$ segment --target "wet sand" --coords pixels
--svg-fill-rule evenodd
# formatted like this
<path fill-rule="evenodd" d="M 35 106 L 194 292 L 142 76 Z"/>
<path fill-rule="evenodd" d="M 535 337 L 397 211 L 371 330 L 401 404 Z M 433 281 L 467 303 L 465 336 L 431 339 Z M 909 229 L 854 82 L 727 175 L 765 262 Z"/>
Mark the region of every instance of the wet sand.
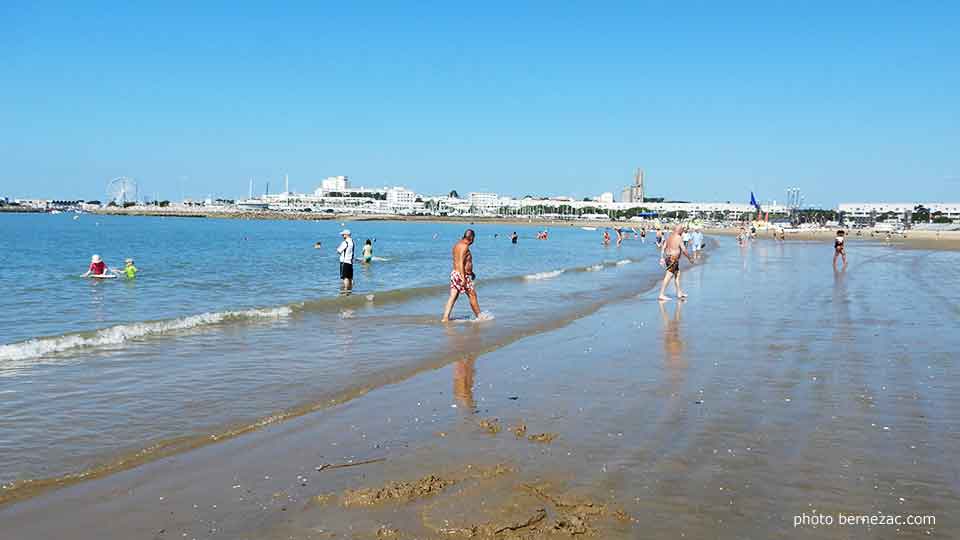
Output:
<path fill-rule="evenodd" d="M 960 532 L 953 510 L 960 505 L 960 470 L 953 457 L 960 449 L 957 365 L 960 272 L 957 253 L 899 249 L 868 243 L 849 246 L 850 265 L 843 273 L 831 270 L 832 247 L 816 243 L 761 240 L 742 248 L 724 237 L 705 263 L 684 273 L 688 302 L 657 304 L 654 290 L 616 302 L 559 327 L 375 390 L 340 405 L 226 441 L 0 508 L 3 538 L 571 538 L 955 538 Z M 834 515 L 844 514 L 934 515 L 936 526 L 794 526 L 795 515 Z M 469 340 L 478 327 L 462 324 L 454 330 Z"/>

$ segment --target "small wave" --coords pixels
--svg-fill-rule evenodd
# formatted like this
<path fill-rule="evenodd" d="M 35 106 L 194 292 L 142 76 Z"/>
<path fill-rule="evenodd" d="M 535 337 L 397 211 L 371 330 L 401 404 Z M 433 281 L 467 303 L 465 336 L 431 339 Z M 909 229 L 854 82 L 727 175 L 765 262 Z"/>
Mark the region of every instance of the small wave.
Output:
<path fill-rule="evenodd" d="M 173 319 L 118 325 L 90 332 L 51 337 L 43 337 L 0 346 L 0 361 L 10 361 L 25 360 L 68 351 L 73 349 L 124 344 L 128 341 L 232 321 L 278 318 L 288 317 L 293 312 L 289 306 L 271 308 L 205 313 Z"/>
<path fill-rule="evenodd" d="M 598 271 L 602 270 L 605 266 L 601 263 L 599 263 L 594 265 L 586 267 L 585 270 L 589 272 Z"/>
<path fill-rule="evenodd" d="M 373 261 L 386 262 L 391 260 L 391 258 L 387 257 L 374 256 L 370 259 Z"/>
<path fill-rule="evenodd" d="M 543 272 L 539 272 L 534 274 L 525 275 L 524 278 L 528 280 L 540 280 L 553 278 L 563 274 L 565 270 L 561 269 L 557 270 Z"/>
<path fill-rule="evenodd" d="M 628 264 L 631 264 L 633 261 L 630 259 L 624 259 L 616 262 L 616 266 L 620 266 Z"/>

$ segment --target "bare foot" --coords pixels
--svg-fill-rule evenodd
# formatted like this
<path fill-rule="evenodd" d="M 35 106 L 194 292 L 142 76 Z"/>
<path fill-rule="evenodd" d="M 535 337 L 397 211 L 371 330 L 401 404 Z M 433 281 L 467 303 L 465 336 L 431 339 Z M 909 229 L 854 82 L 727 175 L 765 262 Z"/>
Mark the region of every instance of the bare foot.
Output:
<path fill-rule="evenodd" d="M 662 302 L 667 301 L 671 300 L 670 299 L 669 297 L 662 295 L 658 297 L 658 301 Z"/>

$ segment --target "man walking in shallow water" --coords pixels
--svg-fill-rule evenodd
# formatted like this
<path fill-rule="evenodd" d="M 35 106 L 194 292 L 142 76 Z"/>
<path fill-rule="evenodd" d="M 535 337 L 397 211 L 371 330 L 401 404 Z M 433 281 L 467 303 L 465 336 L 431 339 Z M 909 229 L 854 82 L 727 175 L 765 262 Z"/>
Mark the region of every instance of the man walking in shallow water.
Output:
<path fill-rule="evenodd" d="M 452 251 L 452 269 L 450 277 L 450 294 L 442 317 L 441 322 L 447 322 L 458 298 L 461 293 L 467 294 L 472 310 L 479 319 L 481 314 L 474 285 L 475 275 L 473 271 L 473 262 L 470 247 L 474 241 L 476 235 L 472 229 L 467 229 L 461 240 L 456 243 Z"/>
<path fill-rule="evenodd" d="M 682 291 L 680 283 L 680 271 L 679 267 L 681 254 L 687 257 L 691 264 L 694 262 L 686 248 L 683 242 L 684 227 L 678 224 L 664 242 L 661 251 L 661 257 L 660 264 L 666 268 L 666 272 L 662 283 L 658 300 L 662 302 L 671 299 L 665 295 L 665 290 L 671 279 L 674 281 L 677 293 L 677 299 L 683 300 L 688 296 Z"/>

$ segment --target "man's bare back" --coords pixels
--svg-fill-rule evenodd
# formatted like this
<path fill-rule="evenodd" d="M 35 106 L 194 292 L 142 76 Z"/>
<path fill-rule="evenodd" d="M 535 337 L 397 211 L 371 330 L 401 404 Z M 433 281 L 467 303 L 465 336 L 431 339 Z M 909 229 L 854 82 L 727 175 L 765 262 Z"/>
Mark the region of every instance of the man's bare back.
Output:
<path fill-rule="evenodd" d="M 673 233 L 668 236 L 663 250 L 666 255 L 680 255 L 682 248 L 683 250 L 682 237 L 682 233 L 679 234 L 674 231 Z"/>

